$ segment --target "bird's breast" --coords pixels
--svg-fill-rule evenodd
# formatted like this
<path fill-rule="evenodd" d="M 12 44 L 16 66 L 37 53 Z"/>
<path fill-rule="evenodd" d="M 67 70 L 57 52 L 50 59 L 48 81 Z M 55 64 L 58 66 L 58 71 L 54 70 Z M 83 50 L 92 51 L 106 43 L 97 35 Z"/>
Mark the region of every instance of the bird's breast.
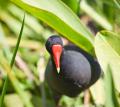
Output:
<path fill-rule="evenodd" d="M 90 65 L 88 61 L 81 53 L 73 51 L 65 51 L 64 53 L 63 51 L 60 61 L 60 73 L 58 74 L 55 67 L 54 61 L 51 58 L 47 66 L 46 74 L 46 78 L 48 83 L 52 89 L 59 93 L 64 94 L 68 96 L 73 97 L 77 95 L 87 87 L 88 87 L 88 85 L 91 79 L 91 69 Z"/>
<path fill-rule="evenodd" d="M 91 68 L 88 60 L 79 52 L 75 51 L 68 50 L 64 52 L 61 57 L 61 64 L 60 68 L 61 68 L 60 74 L 64 81 L 68 81 L 79 86 L 86 87 L 84 86 L 88 85 L 91 79 Z"/>

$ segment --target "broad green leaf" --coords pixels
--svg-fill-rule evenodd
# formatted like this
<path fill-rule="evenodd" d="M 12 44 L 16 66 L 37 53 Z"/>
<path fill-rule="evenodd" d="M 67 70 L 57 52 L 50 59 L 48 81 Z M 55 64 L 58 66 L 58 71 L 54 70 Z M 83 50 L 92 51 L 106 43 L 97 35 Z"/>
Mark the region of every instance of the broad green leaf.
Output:
<path fill-rule="evenodd" d="M 93 100 L 96 105 L 104 105 L 105 103 L 105 95 L 104 86 L 104 82 L 102 78 L 98 80 L 90 89 Z"/>
<path fill-rule="evenodd" d="M 107 31 L 102 31 L 98 33 L 95 39 L 95 51 L 99 62 L 102 68 L 106 75 L 107 68 L 109 64 L 110 66 L 111 70 L 112 68 L 113 79 L 115 83 L 115 87 L 120 94 L 120 81 L 119 83 L 120 77 L 120 38 L 117 34 Z"/>
<path fill-rule="evenodd" d="M 94 38 L 93 36 L 88 30 L 80 21 L 78 17 L 76 16 L 74 12 L 69 9 L 61 0 L 11 0 L 13 3 L 30 13 L 34 16 L 46 23 L 50 26 L 56 30 L 69 40 L 82 48 L 90 53 L 92 53 L 93 47 Z"/>
<path fill-rule="evenodd" d="M 112 75 L 112 70 L 109 64 L 107 67 L 107 71 L 105 77 L 105 94 L 106 96 L 105 107 L 119 107 L 118 98 L 117 97 L 115 88 Z"/>
<path fill-rule="evenodd" d="M 0 0 L 0 8 L 5 9 L 9 3 L 9 0 Z"/>
<path fill-rule="evenodd" d="M 62 0 L 65 4 L 69 6 L 77 15 L 79 11 L 79 6 L 80 0 Z"/>

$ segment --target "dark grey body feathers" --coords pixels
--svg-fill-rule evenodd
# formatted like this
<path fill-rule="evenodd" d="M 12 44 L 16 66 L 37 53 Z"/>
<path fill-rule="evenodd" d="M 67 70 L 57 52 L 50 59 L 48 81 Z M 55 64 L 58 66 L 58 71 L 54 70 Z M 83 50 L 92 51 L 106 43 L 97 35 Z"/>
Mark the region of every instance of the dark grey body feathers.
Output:
<path fill-rule="evenodd" d="M 65 45 L 64 50 L 61 56 L 60 65 L 60 73 L 58 74 L 55 67 L 52 57 L 50 59 L 47 66 L 46 70 L 45 77 L 50 87 L 54 92 L 59 94 L 60 95 L 66 95 L 70 97 L 74 97 L 76 96 L 82 91 L 88 88 L 97 81 L 101 74 L 100 66 L 99 65 L 92 56 L 87 53 L 79 48 L 73 45 L 69 45 L 71 46 L 66 46 Z"/>

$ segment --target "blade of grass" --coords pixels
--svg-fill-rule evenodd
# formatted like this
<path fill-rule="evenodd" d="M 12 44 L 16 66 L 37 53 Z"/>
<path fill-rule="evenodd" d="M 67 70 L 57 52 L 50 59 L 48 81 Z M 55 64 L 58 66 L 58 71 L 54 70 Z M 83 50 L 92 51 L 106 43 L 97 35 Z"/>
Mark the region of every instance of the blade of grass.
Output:
<path fill-rule="evenodd" d="M 21 28 L 17 42 L 13 55 L 13 56 L 10 63 L 11 68 L 12 68 L 14 63 L 15 59 L 19 46 L 22 35 L 23 30 L 24 26 L 25 17 L 25 13 L 24 16 Z M 0 107 L 3 107 L 3 102 L 5 94 L 7 89 L 8 83 L 8 76 L 7 76 L 4 83 L 2 92 L 0 100 Z"/>
<path fill-rule="evenodd" d="M 10 65 L 12 67 L 15 61 L 15 59 L 19 46 L 22 35 L 23 31 L 25 18 L 25 13 L 24 15 L 22 25 L 19 35 L 15 49 L 13 55 Z"/>
<path fill-rule="evenodd" d="M 5 94 L 7 89 L 8 83 L 8 77 L 6 77 L 3 87 L 1 96 L 0 101 L 0 107 L 3 107 L 3 102 Z"/>

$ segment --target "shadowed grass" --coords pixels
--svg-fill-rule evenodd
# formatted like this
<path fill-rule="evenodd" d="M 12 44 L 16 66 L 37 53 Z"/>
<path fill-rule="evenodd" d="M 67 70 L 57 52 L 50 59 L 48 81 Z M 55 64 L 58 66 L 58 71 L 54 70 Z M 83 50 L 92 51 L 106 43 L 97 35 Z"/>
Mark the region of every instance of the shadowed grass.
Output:
<path fill-rule="evenodd" d="M 21 28 L 17 42 L 13 55 L 10 63 L 10 67 L 12 68 L 14 64 L 16 55 L 19 47 L 20 42 L 22 35 L 24 27 L 25 15 L 24 13 L 24 15 Z M 6 76 L 5 81 L 4 83 L 2 92 L 0 100 L 0 107 L 3 107 L 4 96 L 5 96 L 8 84 L 8 79 L 9 81 L 8 76 Z"/>

